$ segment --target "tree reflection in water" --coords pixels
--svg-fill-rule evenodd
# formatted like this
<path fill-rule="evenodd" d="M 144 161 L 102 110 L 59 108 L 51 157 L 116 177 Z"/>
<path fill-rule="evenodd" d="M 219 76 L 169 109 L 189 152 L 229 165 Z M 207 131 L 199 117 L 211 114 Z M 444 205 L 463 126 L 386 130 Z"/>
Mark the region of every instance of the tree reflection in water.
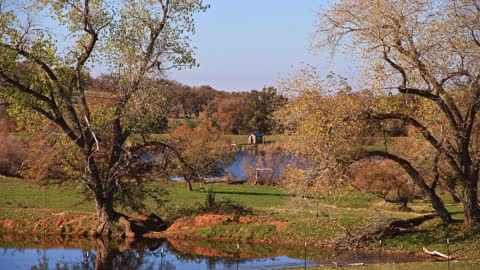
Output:
<path fill-rule="evenodd" d="M 158 263 L 156 259 L 161 257 L 161 247 L 164 241 L 136 241 L 133 239 L 127 239 L 118 243 L 112 243 L 113 241 L 109 239 L 97 238 L 97 243 L 95 251 L 96 252 L 95 269 L 137 269 L 141 267 L 143 269 L 157 269 Z"/>
<path fill-rule="evenodd" d="M 132 239 L 119 240 L 104 238 L 98 238 L 94 240 L 94 246 L 93 250 L 82 250 L 82 259 L 78 261 L 71 261 L 71 258 L 52 258 L 56 261 L 55 265 L 49 265 L 49 259 L 46 253 L 46 249 L 42 249 L 43 253 L 39 258 L 38 264 L 31 266 L 30 269 L 40 270 L 53 269 L 63 270 L 72 269 L 131 269 L 137 269 L 141 267 L 143 269 L 158 269 L 158 263 L 154 260 L 149 260 L 149 257 L 153 259 L 160 256 L 159 248 L 165 240 L 155 241 L 136 241 Z M 176 269 L 170 266 L 166 269 Z"/>
<path fill-rule="evenodd" d="M 163 270 L 184 269 L 214 269 L 218 268 L 227 269 L 265 268 L 304 267 L 303 255 L 303 246 L 280 245 L 276 244 L 243 243 L 239 246 L 234 242 L 210 241 L 196 241 L 153 239 L 132 240 L 112 239 L 91 239 L 70 237 L 46 236 L 38 238 L 34 236 L 0 235 L 0 246 L 5 248 L 0 248 L 0 269 L 59 269 L 159 269 Z M 416 261 L 420 259 L 407 255 L 403 256 L 379 254 L 354 254 L 344 253 L 336 254 L 331 250 L 311 249 L 308 253 L 308 258 L 315 261 L 308 263 L 309 267 L 320 264 L 329 264 L 333 261 L 351 263 L 359 262 L 370 263 L 401 262 Z"/>
<path fill-rule="evenodd" d="M 30 269 L 38 270 L 55 269 L 61 270 L 74 269 L 149 269 L 174 270 L 178 264 L 203 265 L 208 269 L 216 269 L 220 263 L 226 269 L 237 269 L 238 265 L 248 261 L 252 261 L 252 259 L 240 258 L 238 251 L 229 253 L 227 250 L 224 256 L 208 256 L 195 254 L 191 250 L 177 249 L 165 239 L 146 239 L 138 240 L 130 239 L 120 240 L 104 238 L 96 238 L 93 243 L 93 250 L 88 249 L 81 251 L 81 258 L 74 261 L 70 258 L 61 257 L 57 258 L 48 258 L 46 249 L 38 249 L 39 255 L 38 263 L 30 267 Z M 56 261 L 54 265 L 48 265 L 49 261 Z M 187 242 L 187 245 L 195 245 L 195 242 Z"/>

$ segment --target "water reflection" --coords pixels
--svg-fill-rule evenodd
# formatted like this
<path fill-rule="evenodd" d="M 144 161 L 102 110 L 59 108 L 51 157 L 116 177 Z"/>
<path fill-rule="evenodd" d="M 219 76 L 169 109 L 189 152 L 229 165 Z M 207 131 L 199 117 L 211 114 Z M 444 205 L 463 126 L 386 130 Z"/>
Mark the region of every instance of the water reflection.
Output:
<path fill-rule="evenodd" d="M 68 238 L 54 237 L 44 237 L 34 238 L 26 236 L 10 236 L 0 235 L 0 269 L 163 269 L 203 269 L 207 270 L 220 269 L 275 269 L 299 267 L 304 267 L 304 254 L 302 246 L 293 246 L 273 244 L 261 244 L 226 242 L 173 240 L 157 239 L 132 240 Z M 383 262 L 412 261 L 416 258 L 408 257 L 394 257 L 376 256 L 380 254 L 351 254 L 343 253 L 337 254 L 329 250 L 322 250 L 313 247 L 307 254 L 307 266 L 313 266 L 321 264 L 360 262 L 374 263 Z"/>
<path fill-rule="evenodd" d="M 279 150 L 272 150 L 268 151 L 260 151 L 256 152 L 248 151 L 239 151 L 235 154 L 233 162 L 230 164 L 225 164 L 223 169 L 231 179 L 242 180 L 254 179 L 257 173 L 256 168 L 271 169 L 271 171 L 261 171 L 263 178 L 272 178 L 269 180 L 276 181 L 282 178 L 284 173 L 290 166 L 301 167 L 306 165 L 306 161 L 302 161 L 297 157 L 284 153 Z"/>
<path fill-rule="evenodd" d="M 280 256 L 276 252 L 270 253 L 269 248 L 262 251 L 254 245 L 227 243 L 176 241 L 170 241 L 163 239 L 129 240 L 103 239 L 99 238 L 90 240 L 71 238 L 67 239 L 51 238 L 41 238 L 29 239 L 25 237 L 5 237 L 0 235 L 0 269 L 163 269 L 244 269 L 272 269 L 290 266 L 302 266 L 304 261 L 286 256 Z M 308 265 L 315 265 L 312 261 Z"/>

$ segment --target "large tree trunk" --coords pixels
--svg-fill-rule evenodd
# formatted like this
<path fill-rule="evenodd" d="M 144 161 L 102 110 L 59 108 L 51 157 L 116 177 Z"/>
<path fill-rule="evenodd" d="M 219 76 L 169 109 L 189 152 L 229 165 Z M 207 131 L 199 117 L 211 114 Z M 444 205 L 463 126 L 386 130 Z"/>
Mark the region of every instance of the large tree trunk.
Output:
<path fill-rule="evenodd" d="M 96 232 L 101 235 L 105 236 L 110 235 L 112 222 L 115 221 L 116 213 L 113 207 L 113 196 L 103 196 L 96 194 L 96 210 L 98 218 Z"/>
<path fill-rule="evenodd" d="M 464 224 L 470 227 L 480 225 L 480 210 L 478 204 L 478 174 L 473 174 L 465 183 L 463 187 L 463 196 L 464 214 L 465 218 L 464 220 Z"/>

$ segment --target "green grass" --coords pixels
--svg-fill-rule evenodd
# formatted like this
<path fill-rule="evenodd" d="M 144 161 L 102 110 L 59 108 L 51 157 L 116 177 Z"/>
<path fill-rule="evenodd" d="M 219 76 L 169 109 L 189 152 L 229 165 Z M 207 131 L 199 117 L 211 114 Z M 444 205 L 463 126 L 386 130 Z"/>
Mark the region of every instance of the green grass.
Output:
<path fill-rule="evenodd" d="M 216 185 L 211 185 L 214 190 L 216 195 L 216 199 L 220 200 L 228 198 L 252 208 L 259 210 L 266 210 L 277 207 L 281 207 L 288 203 L 288 197 L 283 189 L 276 187 L 244 185 L 232 185 L 214 184 Z M 167 189 L 170 194 L 170 204 L 180 206 L 189 206 L 198 203 L 203 203 L 207 192 L 208 187 L 201 190 L 199 185 L 193 185 L 194 191 L 188 191 L 185 184 L 182 182 L 177 183 L 171 183 L 167 184 Z"/>
<path fill-rule="evenodd" d="M 0 208 L 38 208 L 58 210 L 79 211 L 94 211 L 94 202 L 82 202 L 81 198 L 80 189 L 78 188 L 54 186 L 40 187 L 22 179 L 6 178 L 0 176 Z"/>
<path fill-rule="evenodd" d="M 202 229 L 195 232 L 195 235 L 200 237 L 211 238 L 233 239 L 250 240 L 256 239 L 257 240 L 270 240 L 275 235 L 276 231 L 275 226 L 268 224 L 250 224 L 228 223 L 221 226 L 214 226 L 216 227 Z"/>
<path fill-rule="evenodd" d="M 267 186 L 237 185 L 229 185 L 217 184 L 212 186 L 216 193 L 216 198 L 220 200 L 228 198 L 259 211 L 263 214 L 271 215 L 280 219 L 291 220 L 314 218 L 319 214 L 320 218 L 339 220 L 343 219 L 350 220 L 354 223 L 362 219 L 368 220 L 389 217 L 407 218 L 422 213 L 431 213 L 432 210 L 428 202 L 419 201 L 411 204 L 417 213 L 408 213 L 396 212 L 389 208 L 374 205 L 382 200 L 373 196 L 369 196 L 356 192 L 350 192 L 334 200 L 322 199 L 304 199 L 291 204 L 291 199 L 283 188 Z M 0 208 L 40 208 L 57 210 L 94 212 L 94 201 L 82 201 L 82 196 L 79 188 L 69 188 L 57 186 L 39 187 L 22 179 L 4 178 L 0 177 Z M 194 191 L 188 191 L 184 182 L 162 184 L 170 192 L 169 201 L 169 206 L 182 207 L 191 206 L 197 203 L 203 203 L 207 192 L 204 186 L 202 190 L 199 185 L 194 185 Z M 445 197 L 447 208 L 454 213 L 454 217 L 458 219 L 463 217 L 462 209 L 460 205 L 452 203 Z"/>
<path fill-rule="evenodd" d="M 53 186 L 41 187 L 21 179 L 8 178 L 0 177 L 0 208 L 43 208 L 60 210 L 79 211 L 94 211 L 94 201 L 84 202 L 79 188 L 59 186 Z M 260 210 L 266 210 L 271 208 L 285 205 L 288 201 L 288 198 L 283 190 L 277 187 L 271 187 L 244 185 L 213 185 L 217 199 L 229 198 L 250 207 Z M 164 184 L 169 192 L 170 204 L 180 206 L 189 206 L 194 204 L 203 202 L 207 193 L 207 190 L 200 190 L 200 185 L 194 185 L 194 191 L 188 191 L 184 182 L 170 183 Z"/>
<path fill-rule="evenodd" d="M 352 266 L 342 269 L 361 270 L 419 270 L 417 269 L 426 270 L 473 270 L 480 269 L 480 262 L 476 261 L 469 261 L 465 262 L 450 262 L 450 265 L 446 262 L 425 262 L 390 264 L 374 264 L 362 266 Z M 309 269 L 327 270 L 334 269 L 340 269 L 334 266 L 330 267 L 320 266 L 322 267 L 306 268 Z M 296 268 L 299 270 L 305 268 Z"/>
<path fill-rule="evenodd" d="M 335 201 L 335 206 L 343 208 L 367 208 L 369 207 L 371 203 L 381 201 L 381 199 L 376 196 L 368 194 L 364 194 L 358 191 L 353 191 L 348 193 L 344 194 L 337 199 Z"/>

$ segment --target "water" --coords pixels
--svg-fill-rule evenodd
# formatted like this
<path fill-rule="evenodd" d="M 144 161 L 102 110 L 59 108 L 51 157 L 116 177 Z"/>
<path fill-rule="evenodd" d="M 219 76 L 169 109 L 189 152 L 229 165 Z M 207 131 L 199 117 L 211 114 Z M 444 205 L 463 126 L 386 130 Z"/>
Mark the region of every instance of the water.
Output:
<path fill-rule="evenodd" d="M 228 175 L 237 180 L 243 180 L 254 179 L 256 172 L 255 173 L 256 168 L 265 169 L 271 169 L 271 171 L 265 170 L 259 172 L 259 176 L 266 179 L 271 178 L 275 181 L 281 179 L 286 169 L 290 166 L 298 167 L 302 163 L 299 159 L 287 154 L 279 152 L 265 152 L 240 151 L 235 154 L 233 162 L 225 166 L 224 169 Z"/>
<path fill-rule="evenodd" d="M 304 267 L 304 246 L 299 246 L 272 244 L 244 243 L 216 241 L 190 241 L 180 240 L 150 239 L 131 241 L 76 238 L 20 236 L 0 235 L 0 269 L 166 269 L 226 270 L 237 269 L 278 269 L 300 267 Z M 386 262 L 415 261 L 413 257 L 387 257 L 380 254 L 360 254 L 336 253 L 330 250 L 325 250 L 309 247 L 306 263 L 308 267 L 337 263 L 365 262 L 370 263 Z"/>
<path fill-rule="evenodd" d="M 291 166 L 299 167 L 306 162 L 300 162 L 299 159 L 287 154 L 278 152 L 270 153 L 247 151 L 240 151 L 236 152 L 232 161 L 228 163 L 220 162 L 213 164 L 212 169 L 213 173 L 207 177 L 211 180 L 222 180 L 225 176 L 233 180 L 244 181 L 255 179 L 256 174 L 259 180 L 268 181 L 276 181 L 282 179 L 284 172 Z M 177 181 L 181 181 L 185 179 L 180 176 L 170 176 L 168 180 Z M 145 158 L 144 161 L 148 162 L 152 160 Z M 256 170 L 257 167 L 260 169 L 257 174 Z M 155 157 L 150 155 L 149 158 L 153 159 Z"/>
<path fill-rule="evenodd" d="M 263 250 L 261 246 L 241 243 L 237 247 L 236 243 L 228 242 L 217 243 L 213 242 L 170 241 L 163 239 L 154 239 L 138 241 L 108 240 L 66 239 L 58 240 L 62 238 L 33 240 L 15 238 L 14 240 L 0 242 L 0 269 L 134 269 L 203 269 L 207 270 L 214 269 L 281 269 L 285 267 L 300 267 L 304 265 L 304 261 L 299 258 L 294 258 L 277 252 L 271 253 L 271 247 Z M 306 266 L 313 266 L 317 264 L 309 260 Z M 255 254 L 251 252 L 258 252 L 261 254 Z"/>

